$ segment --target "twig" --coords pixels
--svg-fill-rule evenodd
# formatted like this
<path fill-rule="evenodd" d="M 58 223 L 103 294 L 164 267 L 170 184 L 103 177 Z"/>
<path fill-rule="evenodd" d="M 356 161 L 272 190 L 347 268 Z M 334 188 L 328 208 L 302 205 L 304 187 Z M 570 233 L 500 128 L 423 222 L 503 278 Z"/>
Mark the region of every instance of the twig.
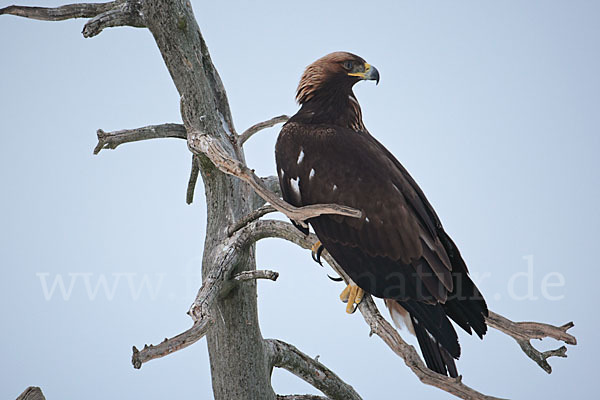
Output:
<path fill-rule="evenodd" d="M 196 155 L 192 155 L 192 164 L 186 194 L 186 204 L 192 204 L 194 196 L 195 189 L 199 175 L 200 169 L 198 164 L 198 160 Z"/>
<path fill-rule="evenodd" d="M 102 3 L 93 3 L 71 4 L 53 8 L 18 6 L 14 5 L 0 9 L 0 14 L 13 15 L 28 18 L 47 21 L 59 21 L 78 18 L 93 18 L 85 24 L 83 30 L 83 36 L 87 38 L 95 36 L 100 33 L 103 29 L 110 27 L 122 26 L 145 27 L 143 16 L 140 11 L 141 7 L 140 0 L 117 0 L 112 2 Z"/>
<path fill-rule="evenodd" d="M 555 339 L 571 345 L 576 345 L 577 341 L 575 337 L 567 333 L 567 330 L 574 326 L 573 322 L 567 323 L 559 327 L 543 323 L 529 322 L 514 322 L 500 315 L 490 311 L 486 323 L 490 326 L 512 337 L 518 343 L 525 354 L 549 374 L 553 371 L 547 360 L 549 357 L 567 357 L 566 353 L 567 349 L 565 346 L 552 350 L 541 352 L 534 348 L 531 344 L 530 339 L 542 339 L 547 337 Z"/>
<path fill-rule="evenodd" d="M 260 131 L 273 126 L 279 123 L 285 123 L 290 117 L 286 115 L 282 115 L 270 119 L 266 121 L 260 122 L 250 127 L 243 132 L 238 138 L 238 142 L 240 146 L 244 144 L 251 136 Z"/>
<path fill-rule="evenodd" d="M 247 271 L 243 271 L 233 276 L 232 280 L 237 282 L 252 280 L 261 279 L 265 279 L 275 281 L 279 278 L 279 273 L 275 271 L 267 270 L 251 270 Z"/>
<path fill-rule="evenodd" d="M 255 191 L 259 195 L 279 211 L 283 213 L 291 219 L 302 225 L 306 226 L 305 220 L 324 214 L 335 214 L 357 218 L 361 217 L 361 211 L 352 208 L 335 204 L 312 205 L 297 208 L 282 200 L 264 186 L 262 180 L 251 170 L 242 163 L 232 158 L 224 149 L 219 140 L 201 132 L 193 131 L 188 134 L 188 146 L 193 153 L 198 154 L 205 154 L 220 171 L 238 177 L 250 185 Z"/>
<path fill-rule="evenodd" d="M 321 363 L 303 353 L 294 346 L 279 340 L 271 339 L 265 339 L 265 346 L 268 354 L 271 360 L 271 364 L 275 367 L 283 368 L 294 374 L 325 394 L 329 398 L 336 400 L 362 400 L 358 393 L 349 385 L 342 380 L 333 372 Z M 283 396 L 284 399 L 324 399 L 321 397 L 287 397 Z"/>
<path fill-rule="evenodd" d="M 184 332 L 170 339 L 166 339 L 158 345 L 145 345 L 143 349 L 139 350 L 133 345 L 132 363 L 135 369 L 140 369 L 143 364 L 151 360 L 163 357 L 189 346 L 201 339 L 208 331 L 214 322 L 214 318 L 206 314 L 202 319 L 194 323 L 192 327 Z"/>
<path fill-rule="evenodd" d="M 18 16 L 33 19 L 48 21 L 59 21 L 78 18 L 92 18 L 100 14 L 110 10 L 123 0 L 118 1 L 113 1 L 105 3 L 92 3 L 70 4 L 54 8 L 34 7 L 12 5 L 4 8 L 0 9 L 0 15 L 4 14 Z"/>
<path fill-rule="evenodd" d="M 254 228 L 256 221 L 239 230 L 233 235 L 225 240 L 215 251 L 211 256 L 213 260 L 211 264 L 214 266 L 203 280 L 202 286 L 199 290 L 195 299 L 188 312 L 194 321 L 202 319 L 204 315 L 209 315 L 212 305 L 219 294 L 229 291 L 229 285 L 226 284 L 229 280 L 231 273 L 237 264 L 238 259 L 243 256 L 241 250 L 251 242 L 249 239 Z"/>
<path fill-rule="evenodd" d="M 141 28 L 145 27 L 144 19 L 141 10 L 140 0 L 126 0 L 117 5 L 113 8 L 96 16 L 85 24 L 82 33 L 84 37 L 89 38 L 97 35 L 102 32 L 103 29 L 111 27 L 128 26 Z"/>
<path fill-rule="evenodd" d="M 126 143 L 159 138 L 173 138 L 186 139 L 187 135 L 184 126 L 180 124 L 167 123 L 160 125 L 152 125 L 134 129 L 105 132 L 101 129 L 97 130 L 98 143 L 94 150 L 94 154 L 98 154 L 103 149 L 114 149 L 120 145 Z"/>
<path fill-rule="evenodd" d="M 247 215 L 238 221 L 228 229 L 228 236 L 230 236 L 235 232 L 254 220 L 256 220 L 269 213 L 275 212 L 277 211 L 273 206 L 269 205 L 263 205 L 257 209 Z"/>

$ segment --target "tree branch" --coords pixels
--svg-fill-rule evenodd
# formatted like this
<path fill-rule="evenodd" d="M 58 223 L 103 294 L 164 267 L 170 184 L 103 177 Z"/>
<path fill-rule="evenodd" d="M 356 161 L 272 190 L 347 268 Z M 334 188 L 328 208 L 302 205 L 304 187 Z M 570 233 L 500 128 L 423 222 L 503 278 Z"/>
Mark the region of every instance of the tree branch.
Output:
<path fill-rule="evenodd" d="M 295 394 L 291 395 L 277 395 L 277 400 L 330 400 L 326 397 L 315 395 L 304 395 Z"/>
<path fill-rule="evenodd" d="M 202 285 L 195 299 L 188 312 L 194 321 L 197 321 L 208 315 L 212 305 L 222 291 L 228 292 L 228 286 L 224 284 L 229 281 L 232 272 L 242 254 L 241 250 L 251 243 L 248 239 L 251 235 L 255 223 L 252 223 L 237 231 L 230 237 L 225 240 L 210 256 L 214 264 L 214 268 L 204 277 Z"/>
<path fill-rule="evenodd" d="M 318 361 L 308 356 L 300 351 L 294 346 L 279 340 L 271 339 L 265 339 L 265 345 L 273 366 L 285 369 L 307 382 L 333 400 L 362 400 L 356 391 L 349 385 L 343 381 L 334 373 L 329 369 Z M 294 395 L 294 396 L 280 397 L 286 399 L 322 399 L 322 397 L 316 396 L 310 397 Z"/>
<path fill-rule="evenodd" d="M 282 115 L 270 119 L 266 121 L 260 122 L 250 127 L 243 132 L 238 138 L 238 142 L 240 146 L 244 144 L 251 136 L 260 131 L 271 127 L 279 123 L 285 123 L 290 117 L 286 115 Z"/>
<path fill-rule="evenodd" d="M 143 349 L 139 350 L 133 345 L 132 363 L 135 369 L 140 369 L 143 364 L 151 360 L 163 357 L 189 346 L 201 339 L 208 331 L 213 324 L 215 320 L 210 316 L 206 314 L 203 318 L 194 323 L 192 327 L 184 332 L 170 339 L 166 339 L 158 345 L 145 345 Z"/>
<path fill-rule="evenodd" d="M 105 3 L 92 3 L 70 4 L 54 8 L 34 7 L 12 5 L 4 8 L 0 9 L 0 15 L 4 14 L 18 16 L 33 19 L 47 21 L 59 21 L 80 18 L 92 18 L 102 13 L 109 11 L 123 0 L 118 1 L 113 1 Z"/>
<path fill-rule="evenodd" d="M 552 372 L 552 368 L 547 361 L 547 359 L 554 356 L 567 358 L 566 353 L 567 349 L 564 345 L 557 349 L 541 352 L 534 348 L 530 341 L 532 339 L 542 339 L 547 337 L 555 339 L 571 345 L 576 345 L 577 341 L 575 337 L 567 333 L 567 330 L 574 326 L 573 322 L 567 323 L 559 327 L 543 323 L 531 322 L 514 322 L 500 315 L 490 311 L 486 321 L 487 325 L 496 329 L 512 337 L 520 346 L 524 353 L 541 367 L 545 371 L 549 374 Z"/>
<path fill-rule="evenodd" d="M 238 221 L 228 229 L 228 236 L 230 236 L 235 232 L 245 226 L 249 223 L 256 220 L 269 213 L 275 212 L 277 211 L 273 206 L 269 205 L 263 205 L 247 215 Z"/>
<path fill-rule="evenodd" d="M 98 154 L 102 149 L 115 149 L 121 144 L 145 140 L 161 138 L 172 138 L 187 139 L 187 132 L 182 124 L 167 123 L 160 125 L 152 125 L 134 129 L 105 132 L 101 129 L 97 130 L 98 143 L 94 150 L 94 154 Z"/>
<path fill-rule="evenodd" d="M 196 155 L 192 155 L 192 164 L 186 194 L 186 203 L 189 204 L 193 203 L 195 189 L 200 172 L 200 168 L 198 164 L 198 160 Z"/>
<path fill-rule="evenodd" d="M 279 273 L 275 271 L 267 270 L 250 270 L 248 271 L 244 271 L 237 274 L 233 276 L 232 281 L 238 281 L 238 282 L 251 280 L 262 279 L 266 279 L 275 281 L 279 278 Z"/>
<path fill-rule="evenodd" d="M 371 329 L 371 335 L 376 334 L 396 353 L 423 383 L 439 388 L 462 399 L 477 400 L 498 400 L 498 398 L 483 394 L 462 383 L 462 376 L 454 378 L 439 374 L 426 367 L 415 348 L 404 341 L 393 326 L 380 314 L 371 296 L 365 296 L 359 306 L 359 309 L 363 317 Z"/>
<path fill-rule="evenodd" d="M 117 0 L 112 2 L 102 3 L 93 3 L 71 4 L 53 8 L 18 6 L 14 5 L 0 9 L 0 14 L 13 15 L 28 18 L 47 21 L 59 21 L 78 18 L 93 18 L 85 24 L 83 30 L 83 36 L 87 38 L 95 36 L 100 33 L 103 29 L 110 27 L 122 26 L 145 27 L 144 19 L 141 11 L 141 0 Z"/>
<path fill-rule="evenodd" d="M 128 26 L 141 28 L 145 27 L 145 22 L 141 10 L 140 0 L 128 0 L 124 1 L 121 1 L 113 8 L 96 16 L 85 24 L 82 33 L 84 37 L 89 38 L 97 35 L 102 32 L 103 29 L 111 27 Z"/>
<path fill-rule="evenodd" d="M 198 154 L 205 154 L 218 169 L 227 174 L 235 176 L 247 183 L 264 199 L 279 211 L 298 223 L 306 226 L 305 220 L 324 214 L 335 214 L 357 218 L 361 217 L 361 211 L 352 208 L 335 204 L 313 205 L 301 207 L 295 207 L 282 200 L 264 186 L 262 180 L 255 175 L 253 171 L 240 162 L 232 158 L 225 150 L 218 139 L 198 131 L 191 131 L 188 136 L 188 146 L 193 153 Z"/>

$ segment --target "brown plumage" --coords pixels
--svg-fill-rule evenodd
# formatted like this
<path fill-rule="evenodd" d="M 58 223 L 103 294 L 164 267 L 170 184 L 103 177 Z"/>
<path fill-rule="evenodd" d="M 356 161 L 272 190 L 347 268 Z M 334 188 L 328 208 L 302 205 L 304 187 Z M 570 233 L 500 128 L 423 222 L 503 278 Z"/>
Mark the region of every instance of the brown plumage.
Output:
<path fill-rule="evenodd" d="M 362 210 L 362 218 L 323 215 L 308 221 L 327 250 L 357 285 L 370 294 L 385 299 L 395 322 L 406 321 L 417 337 L 428 368 L 443 374 L 458 375 L 453 359 L 460 356 L 460 346 L 449 317 L 471 334 L 472 328 L 481 338 L 486 331 L 484 316 L 488 314 L 485 301 L 469 277 L 466 266 L 456 246 L 445 232 L 438 217 L 422 191 L 399 161 L 367 131 L 363 123 L 361 110 L 351 87 L 360 80 L 379 80 L 378 71 L 356 55 L 337 51 L 318 60 L 306 68 L 299 85 L 296 98 L 302 108 L 282 127 L 276 146 L 277 169 L 284 199 L 296 206 L 329 203 L 345 205 Z"/>

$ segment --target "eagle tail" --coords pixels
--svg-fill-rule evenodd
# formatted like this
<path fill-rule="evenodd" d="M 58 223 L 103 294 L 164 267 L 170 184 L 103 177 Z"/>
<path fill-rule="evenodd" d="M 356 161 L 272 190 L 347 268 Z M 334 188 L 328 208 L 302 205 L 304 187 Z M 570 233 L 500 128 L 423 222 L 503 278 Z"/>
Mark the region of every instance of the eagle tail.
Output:
<path fill-rule="evenodd" d="M 457 377 L 458 375 L 457 369 L 454 360 L 447 350 L 440 345 L 415 318 L 411 316 L 411 319 L 413 326 L 423 357 L 428 368 L 442 375 L 449 375 L 452 377 Z"/>
<path fill-rule="evenodd" d="M 440 238 L 452 263 L 453 273 L 453 292 L 449 294 L 447 301 L 443 306 L 446 314 L 467 332 L 471 335 L 472 329 L 482 339 L 488 329 L 484 318 L 488 316 L 488 311 L 486 303 L 482 295 L 474 283 L 469 276 L 467 268 L 462 258 L 458 249 L 450 237 L 441 229 Z"/>
<path fill-rule="evenodd" d="M 408 311 L 423 357 L 428 368 L 443 375 L 448 375 L 456 378 L 458 374 L 454 359 L 458 359 L 460 355 L 460 347 L 456 332 L 440 304 L 431 305 L 413 301 L 397 301 L 401 306 Z"/>

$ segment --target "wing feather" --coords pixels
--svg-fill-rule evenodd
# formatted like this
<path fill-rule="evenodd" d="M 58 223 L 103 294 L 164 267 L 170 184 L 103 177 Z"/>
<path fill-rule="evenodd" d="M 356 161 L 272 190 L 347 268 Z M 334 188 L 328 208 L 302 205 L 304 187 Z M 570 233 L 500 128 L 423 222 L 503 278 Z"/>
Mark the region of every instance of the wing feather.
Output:
<path fill-rule="evenodd" d="M 319 238 L 328 249 L 333 245 L 356 248 L 370 257 L 382 257 L 407 266 L 412 265 L 414 274 L 422 281 L 428 293 L 441 302 L 445 302 L 448 292 L 452 292 L 451 264 L 436 232 L 439 221 L 416 184 L 396 159 L 378 142 L 366 132 L 358 132 L 339 127 L 307 125 L 288 123 L 283 127 L 276 146 L 276 156 L 282 190 L 285 199 L 297 205 L 336 203 L 359 209 L 364 213 L 360 219 L 327 214 L 310 220 Z M 301 197 L 296 204 L 291 182 L 295 178 L 298 183 Z M 377 266 L 371 266 L 373 273 L 378 273 Z M 301 162 L 298 156 L 302 152 Z"/>

